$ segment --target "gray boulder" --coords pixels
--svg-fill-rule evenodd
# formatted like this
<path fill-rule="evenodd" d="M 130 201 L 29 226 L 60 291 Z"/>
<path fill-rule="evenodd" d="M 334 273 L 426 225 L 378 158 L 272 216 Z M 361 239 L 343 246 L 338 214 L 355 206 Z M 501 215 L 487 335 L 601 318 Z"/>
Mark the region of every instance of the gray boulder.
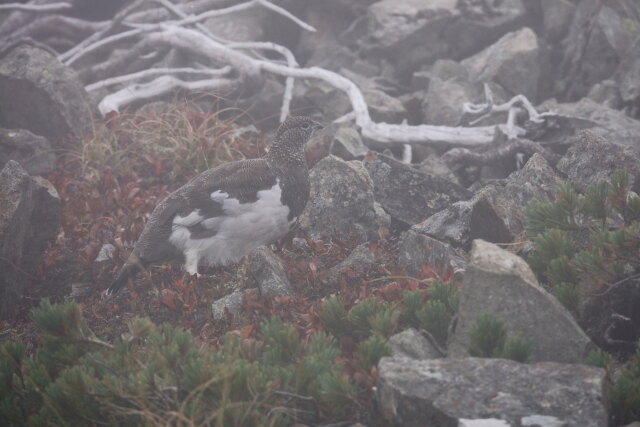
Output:
<path fill-rule="evenodd" d="M 255 281 L 260 291 L 261 296 L 266 297 L 271 297 L 290 296 L 295 293 L 287 277 L 283 267 L 280 261 L 270 249 L 266 247 L 261 247 L 251 253 L 248 258 L 247 268 L 247 272 Z"/>
<path fill-rule="evenodd" d="M 542 14 L 542 21 L 543 33 L 546 39 L 552 43 L 556 44 L 561 42 L 567 33 L 577 6 L 569 0 L 540 0 L 540 7 Z"/>
<path fill-rule="evenodd" d="M 509 234 L 508 242 L 514 240 L 524 232 L 527 220 L 524 208 L 531 199 L 536 198 L 554 197 L 558 187 L 562 182 L 562 180 L 544 158 L 537 153 L 532 156 L 521 170 L 513 172 L 507 179 L 488 186 L 479 192 L 483 200 L 490 205 L 490 209 L 500 218 Z"/>
<path fill-rule="evenodd" d="M 588 98 L 604 106 L 612 109 L 619 110 L 623 108 L 623 98 L 620 90 L 620 86 L 615 80 L 603 80 L 602 82 L 598 83 L 592 87 L 587 95 Z"/>
<path fill-rule="evenodd" d="M 411 225 L 419 223 L 452 203 L 469 198 L 472 194 L 463 187 L 440 177 L 429 175 L 385 155 L 377 155 L 366 160 L 365 166 L 373 182 L 375 199 L 392 217 Z"/>
<path fill-rule="evenodd" d="M 34 134 L 24 129 L 4 129 L 0 128 L 0 166 L 2 166 L 10 160 L 14 160 L 20 163 L 29 174 L 47 174 L 52 171 L 55 165 L 56 156 L 49 142 L 46 138 Z"/>
<path fill-rule="evenodd" d="M 308 165 L 312 167 L 320 160 L 330 154 L 332 154 L 344 160 L 350 161 L 363 158 L 369 150 L 364 144 L 358 131 L 350 124 L 332 124 L 327 126 L 310 140 L 305 147 L 305 152 Z"/>
<path fill-rule="evenodd" d="M 38 177 L 30 177 L 17 162 L 10 159 L 0 173 L 0 318 L 6 318 L 12 315 L 12 310 L 18 301 L 29 275 L 37 268 L 42 254 L 51 240 L 55 237 L 59 219 L 60 200 L 56 191 L 48 181 Z"/>
<path fill-rule="evenodd" d="M 448 277 L 453 272 L 464 270 L 466 263 L 464 256 L 462 252 L 453 248 L 450 244 L 442 242 L 421 232 L 419 228 L 414 226 L 401 235 L 399 245 L 398 265 L 406 268 L 407 275 L 416 276 L 421 274 L 425 265 L 440 277 Z"/>
<path fill-rule="evenodd" d="M 633 45 L 622 59 L 620 66 L 616 73 L 617 77 L 616 79 L 620 85 L 620 93 L 622 100 L 628 103 L 640 102 L 640 37 L 638 37 Z"/>
<path fill-rule="evenodd" d="M 343 261 L 330 269 L 330 280 L 337 281 L 341 273 L 347 270 L 359 277 L 366 277 L 374 265 L 375 263 L 375 255 L 372 253 L 367 244 L 361 244 L 352 250 L 348 257 Z"/>
<path fill-rule="evenodd" d="M 604 137 L 608 140 L 616 142 L 623 145 L 635 146 L 640 147 L 640 121 L 635 120 L 624 113 L 620 111 L 613 109 L 587 98 L 584 98 L 579 101 L 571 103 L 558 103 L 553 100 L 546 101 L 539 106 L 540 111 L 553 111 L 575 123 L 574 130 L 587 129 L 596 134 Z M 571 122 L 564 125 L 565 126 L 571 127 Z"/>
<path fill-rule="evenodd" d="M 492 81 L 500 85 L 512 95 L 523 94 L 530 100 L 535 101 L 539 95 L 540 80 L 543 75 L 545 58 L 541 50 L 536 34 L 529 28 L 524 28 L 515 32 L 508 33 L 495 43 L 482 51 L 461 62 L 463 66 L 467 68 L 469 76 L 475 82 L 487 82 Z"/>
<path fill-rule="evenodd" d="M 457 202 L 433 215 L 422 222 L 414 225 L 411 230 L 419 235 L 430 236 L 457 249 L 468 250 L 472 240 L 478 238 L 497 243 L 510 242 L 513 237 L 492 201 L 492 197 L 496 194 L 492 188 L 479 191 L 471 200 Z"/>
<path fill-rule="evenodd" d="M 524 19 L 526 12 L 522 0 L 510 0 L 479 4 L 449 0 L 426 1 L 420 0 L 382 0 L 370 6 L 367 13 L 368 23 L 368 38 L 363 44 L 370 46 L 372 53 L 382 56 L 396 65 L 396 73 L 400 76 L 408 76 L 420 66 L 431 63 L 437 59 L 448 58 L 461 59 L 491 44 L 506 32 L 514 30 Z"/>
<path fill-rule="evenodd" d="M 454 61 L 448 60 L 439 60 L 434 65 L 431 71 L 427 94 L 422 102 L 423 116 L 424 123 L 432 125 L 457 126 L 463 116 L 463 111 L 462 107 L 465 102 L 475 102 L 481 97 L 480 85 L 475 84 L 470 81 L 468 71 L 466 67 Z"/>
<path fill-rule="evenodd" d="M 442 359 L 416 361 L 410 358 L 381 358 L 378 368 L 379 376 L 376 395 L 377 400 L 387 421 L 392 425 L 411 427 L 432 426 L 436 427 L 453 426 L 560 426 L 605 427 L 609 425 L 605 406 L 607 385 L 606 374 L 603 369 L 581 365 L 553 363 L 521 364 L 510 360 L 468 358 L 456 360 Z"/>
<path fill-rule="evenodd" d="M 608 180 L 617 169 L 626 169 L 630 174 L 633 180 L 633 190 L 639 193 L 640 189 L 640 146 L 636 147 L 624 146 L 599 136 L 589 131 L 583 131 L 574 138 L 571 146 L 557 164 L 558 170 L 566 174 L 569 179 L 575 183 L 578 189 L 583 190 L 591 184 L 604 180 Z"/>
<path fill-rule="evenodd" d="M 460 293 L 460 301 L 457 322 L 449 341 L 449 355 L 456 358 L 468 356 L 469 334 L 478 316 L 485 313 L 492 313 L 506 322 L 509 335 L 517 334 L 533 340 L 532 361 L 551 361 L 573 363 L 581 361 L 591 348 L 591 342 L 567 310 L 550 294 L 541 287 L 526 262 L 517 256 L 490 243 L 480 240 L 474 240 Z"/>
<path fill-rule="evenodd" d="M 629 50 L 633 42 L 640 34 L 640 4 L 633 0 L 624 0 L 602 3 L 598 0 L 585 0 L 579 2 L 563 45 L 562 59 L 559 71 L 559 77 L 556 81 L 555 93 L 565 99 L 571 101 L 577 100 L 585 96 L 593 85 L 612 76 L 620 64 L 620 60 L 629 54 Z"/>
<path fill-rule="evenodd" d="M 378 216 L 374 207 L 373 184 L 364 166 L 358 161 L 350 161 L 346 162 L 333 155 L 329 155 L 316 164 L 310 171 L 311 191 L 310 198 L 303 213 L 299 219 L 300 227 L 308 232 L 315 238 L 337 236 L 344 239 L 351 236 L 363 241 L 377 238 L 379 225 Z"/>
<path fill-rule="evenodd" d="M 47 138 L 55 147 L 60 139 L 70 134 L 76 138 L 91 130 L 93 106 L 87 93 L 73 71 L 62 64 L 49 52 L 27 44 L 20 44 L 0 60 L 0 105 L 8 105 L 12 107 L 0 109 L 0 126 L 12 129 L 19 128 L 26 129 L 33 133 Z"/>
<path fill-rule="evenodd" d="M 413 328 L 409 328 L 390 337 L 388 343 L 392 351 L 393 357 L 405 357 L 413 359 L 422 360 L 434 359 L 443 357 L 441 350 L 419 331 Z"/>

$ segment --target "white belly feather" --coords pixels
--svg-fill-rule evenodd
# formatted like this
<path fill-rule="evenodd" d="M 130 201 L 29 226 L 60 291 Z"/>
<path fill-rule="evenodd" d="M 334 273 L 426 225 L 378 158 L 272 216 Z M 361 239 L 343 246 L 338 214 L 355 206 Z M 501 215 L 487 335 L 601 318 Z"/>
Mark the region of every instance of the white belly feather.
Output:
<path fill-rule="evenodd" d="M 223 265 L 239 261 L 243 256 L 260 246 L 272 243 L 286 234 L 296 220 L 288 221 L 289 208 L 281 202 L 281 188 L 278 181 L 274 186 L 268 189 L 259 191 L 255 202 L 242 204 L 236 199 L 232 198 L 226 193 L 218 191 L 211 194 L 212 200 L 222 204 L 224 216 L 211 218 L 205 218 L 198 209 L 183 217 L 178 215 L 173 220 L 172 232 L 169 238 L 170 242 L 185 254 L 185 269 L 191 274 L 196 274 L 198 264 L 213 265 Z M 188 228 L 199 223 L 208 230 L 218 230 L 214 236 L 200 239 L 192 239 Z"/>

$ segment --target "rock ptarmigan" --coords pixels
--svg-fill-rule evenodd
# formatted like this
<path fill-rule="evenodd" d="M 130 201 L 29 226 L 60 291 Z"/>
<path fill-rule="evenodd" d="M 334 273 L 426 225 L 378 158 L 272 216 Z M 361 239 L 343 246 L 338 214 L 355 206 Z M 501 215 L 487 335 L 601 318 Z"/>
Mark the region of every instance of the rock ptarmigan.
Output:
<path fill-rule="evenodd" d="M 310 192 L 309 173 L 304 154 L 304 144 L 323 126 L 307 117 L 290 117 L 280 125 L 268 153 L 263 158 L 231 162 L 203 172 L 165 198 L 153 211 L 129 257 L 107 290 L 106 295 L 114 295 L 139 272 L 151 265 L 177 260 L 183 261 L 188 274 L 197 274 L 199 265 L 219 266 L 237 262 L 257 247 L 275 242 L 289 232 L 306 205 Z"/>

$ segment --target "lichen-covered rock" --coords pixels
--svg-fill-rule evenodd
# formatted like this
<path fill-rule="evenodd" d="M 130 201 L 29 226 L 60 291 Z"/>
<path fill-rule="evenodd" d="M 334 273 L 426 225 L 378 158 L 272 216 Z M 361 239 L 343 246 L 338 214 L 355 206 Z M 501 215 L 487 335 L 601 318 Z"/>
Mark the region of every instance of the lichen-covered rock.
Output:
<path fill-rule="evenodd" d="M 316 164 L 310 171 L 311 191 L 310 197 L 306 207 L 299 221 L 301 228 L 310 233 L 314 238 L 329 237 L 334 236 L 345 239 L 351 236 L 363 241 L 377 238 L 379 225 L 377 215 L 374 207 L 373 184 L 364 166 L 358 161 L 350 161 L 346 162 L 333 155 L 329 155 Z"/>
<path fill-rule="evenodd" d="M 605 138 L 599 136 L 589 131 L 583 131 L 574 138 L 574 142 L 565 155 L 558 163 L 557 168 L 562 172 L 576 185 L 578 189 L 583 190 L 591 184 L 604 180 L 609 180 L 614 171 L 624 169 L 629 172 L 634 182 L 632 187 L 634 191 L 640 192 L 640 147 L 623 146 Z"/>
<path fill-rule="evenodd" d="M 447 243 L 442 242 L 421 232 L 418 227 L 412 227 L 401 235 L 398 247 L 398 261 L 399 265 L 405 267 L 407 274 L 414 276 L 418 275 L 422 272 L 425 265 L 432 271 L 441 277 L 448 277 L 452 273 L 464 270 L 466 263 L 462 253 Z"/>
<path fill-rule="evenodd" d="M 364 46 L 376 46 L 372 50 L 374 54 L 381 55 L 395 64 L 397 76 L 408 76 L 418 67 L 443 58 L 461 59 L 491 44 L 507 32 L 515 30 L 525 17 L 526 11 L 522 0 L 507 0 L 499 2 L 460 2 L 456 0 L 382 0 L 370 6 L 368 10 L 368 37 Z"/>
<path fill-rule="evenodd" d="M 608 427 L 608 418 L 605 406 L 607 386 L 606 372 L 602 369 L 583 365 L 547 362 L 534 364 L 523 364 L 509 360 L 469 358 L 454 360 L 448 359 L 418 360 L 384 357 L 377 366 L 379 375 L 376 397 L 388 424 L 407 427 L 440 426 L 563 426 Z"/>
<path fill-rule="evenodd" d="M 0 126 L 12 129 L 21 128 L 47 138 L 55 147 L 60 139 L 69 134 L 78 137 L 91 130 L 93 106 L 87 93 L 75 74 L 71 69 L 66 67 L 47 51 L 27 44 L 20 44 L 0 60 L 0 104 L 12 107 L 0 109 Z"/>
<path fill-rule="evenodd" d="M 516 255 L 483 240 L 474 240 L 459 297 L 460 301 L 457 322 L 449 343 L 449 357 L 464 357 L 468 355 L 468 349 L 470 332 L 477 318 L 484 313 L 490 313 L 504 320 L 508 328 L 508 335 L 518 334 L 523 337 L 532 339 L 533 343 L 531 361 L 551 361 L 573 363 L 581 361 L 592 347 L 591 341 L 577 324 L 570 313 L 550 294 L 539 285 L 535 276 L 525 261 Z"/>
<path fill-rule="evenodd" d="M 390 337 L 388 343 L 392 350 L 393 357 L 406 357 L 419 360 L 424 360 L 440 358 L 444 356 L 438 348 L 428 339 L 416 329 L 410 328 Z"/>
<path fill-rule="evenodd" d="M 374 185 L 375 200 L 394 218 L 411 225 L 418 223 L 455 202 L 469 198 L 471 193 L 459 185 L 440 177 L 429 175 L 385 155 L 378 155 L 365 160 L 365 166 L 370 175 Z"/>
<path fill-rule="evenodd" d="M 468 102 L 473 102 L 481 99 L 480 85 L 472 83 L 466 67 L 456 62 L 449 60 L 439 60 L 434 65 L 431 72 L 427 93 L 422 103 L 424 122 L 431 125 L 452 126 L 458 126 L 463 115 L 463 103 Z"/>
<path fill-rule="evenodd" d="M 246 290 L 236 290 L 212 303 L 212 316 L 214 321 L 219 322 L 225 320 L 228 312 L 233 317 L 234 324 L 240 324 L 240 317 L 242 313 L 243 302 L 246 294 L 258 294 L 258 289 L 248 289 Z"/>
<path fill-rule="evenodd" d="M 558 103 L 553 100 L 549 100 L 540 105 L 539 109 L 542 111 L 553 111 L 562 116 L 572 118 L 577 122 L 574 127 L 578 130 L 587 129 L 595 134 L 622 145 L 640 147 L 640 121 L 634 119 L 628 116 L 623 112 L 607 107 L 588 98 L 584 98 L 579 101 L 572 103 Z M 571 125 L 569 123 L 562 126 Z"/>
<path fill-rule="evenodd" d="M 255 281 L 262 297 L 268 297 L 291 296 L 294 292 L 280 261 L 271 250 L 266 247 L 261 247 L 251 253 L 248 258 L 247 268 L 247 272 Z"/>
<path fill-rule="evenodd" d="M 539 85 L 544 67 L 544 60 L 536 34 L 528 27 L 523 29 L 507 34 L 494 44 L 471 57 L 464 60 L 460 63 L 467 68 L 470 77 L 473 81 L 482 82 L 492 81 L 499 84 L 513 95 L 521 94 L 532 100 L 536 100 L 539 95 Z"/>
<path fill-rule="evenodd" d="M 359 277 L 366 277 L 368 272 L 371 270 L 375 263 L 375 255 L 372 253 L 367 244 L 361 244 L 352 250 L 346 259 L 337 265 L 331 268 L 330 280 L 335 281 L 339 278 L 340 274 L 347 270 L 349 270 L 352 275 Z"/>
<path fill-rule="evenodd" d="M 632 44 L 640 35 L 640 4 L 633 0 L 624 0 L 602 3 L 598 0 L 585 0 L 577 3 L 577 7 L 563 44 L 563 56 L 556 81 L 555 93 L 565 99 L 572 101 L 577 100 L 585 96 L 593 85 L 604 79 L 610 78 L 619 66 L 621 59 L 631 54 L 629 50 Z M 589 27 L 589 31 L 583 30 Z"/>
<path fill-rule="evenodd" d="M 56 234 L 59 217 L 60 201 L 56 191 L 48 181 L 38 177 L 30 177 L 17 162 L 10 159 L 0 173 L 0 318 L 5 318 L 12 315 L 12 311 L 21 294 L 29 274 L 33 272 L 38 265 L 41 256 L 50 241 Z"/>
<path fill-rule="evenodd" d="M 52 171 L 55 165 L 56 156 L 48 140 L 41 136 L 36 135 L 24 129 L 4 129 L 0 128 L 0 167 L 4 166 L 8 160 L 14 160 L 21 164 L 27 173 L 35 175 L 40 174 L 47 174 Z"/>

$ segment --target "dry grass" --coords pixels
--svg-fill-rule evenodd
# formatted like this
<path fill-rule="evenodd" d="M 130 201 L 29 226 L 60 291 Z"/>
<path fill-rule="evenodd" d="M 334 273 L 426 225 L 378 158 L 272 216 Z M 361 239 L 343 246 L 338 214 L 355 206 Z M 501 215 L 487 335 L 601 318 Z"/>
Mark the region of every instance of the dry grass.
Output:
<path fill-rule="evenodd" d="M 160 175 L 172 181 L 182 181 L 190 178 L 203 171 L 222 163 L 261 155 L 263 146 L 262 141 L 255 137 L 247 144 L 247 134 L 239 136 L 238 120 L 242 117 L 242 111 L 222 110 L 212 113 L 203 112 L 194 102 L 181 101 L 153 109 L 148 109 L 132 114 L 121 114 L 94 125 L 94 133 L 82 143 L 78 151 L 72 152 L 71 156 L 80 168 L 82 175 L 92 171 L 110 171 L 117 174 Z"/>

